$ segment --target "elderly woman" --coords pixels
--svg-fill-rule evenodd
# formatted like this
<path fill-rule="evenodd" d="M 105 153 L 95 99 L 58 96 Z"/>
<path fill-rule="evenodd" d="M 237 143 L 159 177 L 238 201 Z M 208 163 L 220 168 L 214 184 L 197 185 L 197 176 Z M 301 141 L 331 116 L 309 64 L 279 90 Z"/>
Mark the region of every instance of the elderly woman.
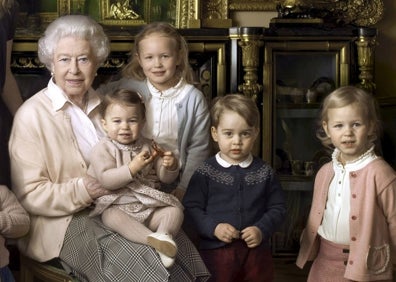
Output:
<path fill-rule="evenodd" d="M 87 176 L 88 158 L 92 147 L 104 134 L 101 127 L 98 109 L 100 98 L 91 87 L 97 70 L 109 54 L 109 42 L 101 26 L 87 16 L 79 15 L 71 15 L 58 18 L 48 26 L 38 45 L 39 58 L 53 74 L 48 86 L 26 101 L 18 111 L 15 117 L 9 145 L 10 151 L 13 188 L 20 202 L 31 215 L 31 228 L 29 234 L 17 243 L 23 254 L 41 262 L 59 260 L 63 267 L 71 272 L 81 281 L 175 281 L 206 280 L 208 275 L 206 268 L 193 245 L 184 234 L 179 234 L 175 239 L 179 247 L 175 265 L 168 270 L 162 264 L 154 249 L 148 246 L 136 244 L 105 228 L 97 217 L 89 218 L 89 208 L 95 199 L 108 193 L 95 179 Z"/>

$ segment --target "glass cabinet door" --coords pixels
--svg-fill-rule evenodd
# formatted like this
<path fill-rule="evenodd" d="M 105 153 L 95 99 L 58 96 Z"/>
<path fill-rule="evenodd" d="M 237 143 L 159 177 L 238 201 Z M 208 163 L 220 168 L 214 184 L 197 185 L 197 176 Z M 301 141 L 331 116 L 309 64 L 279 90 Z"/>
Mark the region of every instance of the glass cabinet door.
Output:
<path fill-rule="evenodd" d="M 322 145 L 316 136 L 316 131 L 321 103 L 326 95 L 339 86 L 349 84 L 349 41 L 288 41 L 286 42 L 266 42 L 264 49 L 265 53 L 263 107 L 263 135 L 262 150 L 264 159 L 270 163 L 277 171 L 287 198 L 287 218 L 283 227 L 273 236 L 273 246 L 275 255 L 297 253 L 300 234 L 305 225 L 306 219 L 310 208 L 314 176 L 319 167 L 330 160 L 329 153 L 324 150 Z"/>

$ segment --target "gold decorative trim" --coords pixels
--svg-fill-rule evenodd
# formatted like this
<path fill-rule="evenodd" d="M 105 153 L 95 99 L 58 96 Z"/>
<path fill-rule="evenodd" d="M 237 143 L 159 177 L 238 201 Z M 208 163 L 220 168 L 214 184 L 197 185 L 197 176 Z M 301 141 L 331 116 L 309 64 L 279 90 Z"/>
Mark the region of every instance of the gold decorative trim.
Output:
<path fill-rule="evenodd" d="M 353 24 L 359 26 L 365 26 L 365 27 L 374 25 L 382 19 L 384 8 L 383 0 L 364 0 L 366 1 L 359 0 L 337 1 L 321 0 L 323 1 L 313 0 L 270 0 L 278 3 L 284 10 L 286 7 L 290 14 L 297 13 L 307 13 L 309 14 L 312 9 L 320 10 L 332 17 L 337 21 L 348 24 Z"/>
<path fill-rule="evenodd" d="M 212 0 L 208 1 L 201 1 L 202 21 L 202 25 L 205 27 L 220 27 L 227 28 L 232 26 L 232 21 L 229 17 L 228 13 L 229 11 L 229 7 L 228 0 Z"/>
<path fill-rule="evenodd" d="M 100 23 L 111 26 L 137 26 L 142 25 L 149 22 L 150 16 L 150 8 L 151 1 L 147 0 L 143 1 L 143 12 L 139 15 L 135 10 L 131 9 L 129 5 L 124 5 L 122 1 L 102 0 L 100 1 L 101 19 Z"/>
<path fill-rule="evenodd" d="M 199 0 L 178 0 L 177 11 L 176 27 L 181 28 L 199 28 L 201 27 L 200 16 L 200 9 Z"/>
<path fill-rule="evenodd" d="M 70 14 L 70 0 L 58 0 L 58 14 L 59 16 L 64 15 Z"/>
<path fill-rule="evenodd" d="M 376 43 L 377 45 L 376 39 L 376 35 L 371 36 L 367 36 L 364 34 L 360 34 L 358 40 L 355 42 L 357 47 L 358 57 L 358 64 L 360 73 L 359 76 L 360 81 L 357 85 L 371 93 L 375 93 L 376 86 L 373 80 L 374 74 L 373 76 L 374 66 L 374 54 Z"/>
<path fill-rule="evenodd" d="M 276 9 L 276 3 L 280 1 L 272 0 L 260 0 L 262 1 L 256 0 L 230 0 L 229 9 L 231 11 L 275 11 Z"/>
<path fill-rule="evenodd" d="M 11 68 L 16 69 L 22 69 L 26 70 L 27 69 L 34 70 L 41 69 L 45 69 L 45 66 L 41 63 L 37 57 L 38 56 L 32 55 L 34 56 L 23 56 L 19 57 L 17 56 L 13 56 L 13 59 L 11 63 Z"/>
<path fill-rule="evenodd" d="M 359 26 L 370 26 L 374 25 L 381 20 L 383 16 L 384 6 L 382 0 L 372 0 L 368 1 L 354 0 L 350 0 L 346 6 L 344 16 L 347 22 L 353 23 Z"/>
<path fill-rule="evenodd" d="M 260 37 L 256 36 L 251 36 L 243 34 L 240 39 L 241 39 L 238 43 L 242 50 L 242 64 L 244 71 L 244 83 L 238 86 L 238 90 L 255 101 L 257 101 L 257 95 L 261 93 L 264 87 L 258 82 L 258 71 L 259 63 L 258 59 L 260 50 L 264 43 Z"/>
<path fill-rule="evenodd" d="M 216 88 L 217 96 L 222 96 L 226 94 L 226 89 L 225 87 L 227 83 L 226 78 L 227 71 L 226 48 L 226 43 L 202 43 L 204 42 L 196 43 L 190 43 L 189 41 L 188 45 L 190 54 L 191 53 L 195 52 L 202 53 L 217 52 L 217 59 L 216 72 L 217 79 L 215 82 L 217 83 Z"/>

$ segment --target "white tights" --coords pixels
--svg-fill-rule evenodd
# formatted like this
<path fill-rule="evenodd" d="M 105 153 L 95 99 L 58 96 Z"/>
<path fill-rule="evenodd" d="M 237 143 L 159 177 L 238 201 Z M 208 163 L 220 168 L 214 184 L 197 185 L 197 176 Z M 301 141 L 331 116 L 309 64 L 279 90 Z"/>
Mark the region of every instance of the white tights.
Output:
<path fill-rule="evenodd" d="M 105 226 L 118 233 L 125 238 L 136 243 L 147 244 L 147 236 L 152 233 L 156 232 L 176 236 L 182 224 L 184 217 L 183 211 L 178 208 L 171 206 L 157 208 L 149 218 L 143 224 L 116 207 L 110 207 L 102 213 L 102 220 Z"/>

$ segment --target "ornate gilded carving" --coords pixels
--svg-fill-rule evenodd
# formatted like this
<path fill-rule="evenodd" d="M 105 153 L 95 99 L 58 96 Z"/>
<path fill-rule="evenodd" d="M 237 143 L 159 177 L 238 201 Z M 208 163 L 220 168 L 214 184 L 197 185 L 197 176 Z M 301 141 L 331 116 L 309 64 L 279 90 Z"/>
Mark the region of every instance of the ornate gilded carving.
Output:
<path fill-rule="evenodd" d="M 254 0 L 230 0 L 229 6 L 229 10 L 234 11 L 274 11 L 276 8 L 276 3 L 280 1 L 270 0 L 265 1 L 261 0 L 262 1 Z"/>
<path fill-rule="evenodd" d="M 13 55 L 13 58 L 11 64 L 11 68 L 15 70 L 31 70 L 44 69 L 45 67 L 39 60 L 37 56 L 36 55 L 28 56 L 17 56 Z"/>
<path fill-rule="evenodd" d="M 254 28 L 239 28 L 239 37 L 240 41 L 238 43 L 242 50 L 242 64 L 244 71 L 244 77 L 243 75 L 244 83 L 238 86 L 238 90 L 247 96 L 252 98 L 257 102 L 257 95 L 262 92 L 263 86 L 258 83 L 258 76 L 257 74 L 259 65 L 259 61 L 260 55 L 259 56 L 260 49 L 264 44 L 259 30 Z"/>
<path fill-rule="evenodd" d="M 194 18 L 194 16 L 196 12 L 195 8 L 192 2 L 190 1 L 182 1 L 180 8 L 180 16 L 178 20 L 177 25 L 183 28 L 189 27 L 188 26 L 189 20 L 190 18 Z"/>
<path fill-rule="evenodd" d="M 359 76 L 360 81 L 358 85 L 359 86 L 364 89 L 371 93 L 374 93 L 376 86 L 373 80 L 374 58 L 374 54 L 376 42 L 376 34 L 374 33 L 368 34 L 364 28 L 360 28 L 359 31 L 359 36 L 356 42 L 358 55 L 358 64 L 360 73 Z"/>
<path fill-rule="evenodd" d="M 229 9 L 228 0 L 214 0 L 204 1 L 200 0 L 202 15 L 202 23 L 204 27 L 231 27 L 233 21 L 229 17 Z"/>
<path fill-rule="evenodd" d="M 70 5 L 69 0 L 58 0 L 58 13 L 59 15 L 63 15 L 70 14 Z"/>
<path fill-rule="evenodd" d="M 383 6 L 383 0 L 280 0 L 277 8 L 280 13 L 287 12 L 287 17 L 302 18 L 316 17 L 330 19 L 339 23 L 354 24 L 360 26 L 372 26 L 382 19 L 384 7 Z"/>
<path fill-rule="evenodd" d="M 383 15 L 383 11 L 384 9 L 382 0 L 351 0 L 346 2 L 349 3 L 345 6 L 343 15 L 347 22 L 353 23 L 359 26 L 370 26 L 374 25 L 382 19 Z"/>
<path fill-rule="evenodd" d="M 200 2 L 203 4 L 202 7 L 203 14 L 204 14 L 206 19 L 227 19 L 228 17 L 228 1 L 224 0 L 210 0 L 212 1 Z"/>

